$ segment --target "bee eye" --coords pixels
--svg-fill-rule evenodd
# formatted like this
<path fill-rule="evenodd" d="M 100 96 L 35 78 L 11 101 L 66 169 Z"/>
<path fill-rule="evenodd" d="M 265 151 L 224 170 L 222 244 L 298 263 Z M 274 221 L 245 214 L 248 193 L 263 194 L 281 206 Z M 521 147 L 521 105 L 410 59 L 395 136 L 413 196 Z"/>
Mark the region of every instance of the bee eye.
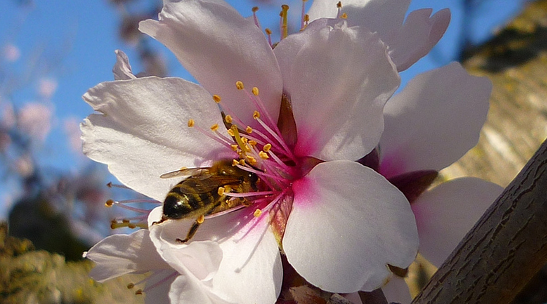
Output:
<path fill-rule="evenodd" d="M 256 183 L 257 182 L 259 178 L 258 175 L 257 175 L 253 173 L 249 173 L 249 179 L 252 183 Z"/>

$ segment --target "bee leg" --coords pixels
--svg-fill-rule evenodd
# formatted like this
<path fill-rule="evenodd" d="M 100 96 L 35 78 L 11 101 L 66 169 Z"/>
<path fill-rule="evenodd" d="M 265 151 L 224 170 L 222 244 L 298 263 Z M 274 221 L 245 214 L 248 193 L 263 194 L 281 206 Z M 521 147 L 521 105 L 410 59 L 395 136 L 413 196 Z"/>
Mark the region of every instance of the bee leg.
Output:
<path fill-rule="evenodd" d="M 161 219 L 161 220 L 153 222 L 152 225 L 160 224 L 167 220 L 168 219 L 164 214 Z"/>
<path fill-rule="evenodd" d="M 199 217 L 198 218 L 193 224 L 187 234 L 186 238 L 182 240 L 178 238 L 176 240 L 177 242 L 184 243 L 188 242 L 195 234 L 200 225 L 202 224 L 204 220 L 204 216 L 203 215 Z"/>

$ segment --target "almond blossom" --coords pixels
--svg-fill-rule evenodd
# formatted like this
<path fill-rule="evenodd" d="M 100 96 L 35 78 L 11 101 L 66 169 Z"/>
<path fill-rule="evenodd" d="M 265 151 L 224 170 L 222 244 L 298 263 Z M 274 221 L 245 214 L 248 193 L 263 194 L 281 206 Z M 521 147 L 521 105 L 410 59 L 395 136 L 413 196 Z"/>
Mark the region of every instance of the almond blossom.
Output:
<path fill-rule="evenodd" d="M 326 291 L 341 293 L 373 290 L 382 286 L 391 275 L 388 265 L 405 269 L 415 259 L 418 245 L 417 227 L 409 202 L 403 193 L 373 169 L 355 162 L 378 147 L 384 126 L 384 106 L 400 84 L 398 73 L 426 54 L 444 32 L 450 14 L 440 13 L 429 23 L 429 13 L 414 13 L 420 30 L 413 33 L 411 24 L 395 20 L 393 24 L 360 24 L 362 17 L 340 14 L 340 9 L 334 18 L 320 18 L 310 23 L 299 33 L 287 35 L 274 47 L 268 41 L 256 22 L 245 18 L 223 1 L 165 1 L 158 20 L 142 21 L 139 29 L 166 45 L 200 84 L 195 84 L 178 78 L 134 77 L 125 54 L 119 52 L 114 72 L 116 81 L 101 83 L 87 92 L 83 97 L 98 113 L 90 115 L 81 126 L 84 153 L 93 160 L 107 164 L 111 172 L 125 185 L 161 203 L 177 181 L 159 177 L 180 168 L 205 168 L 220 160 L 232 159 L 234 165 L 259 177 L 259 190 L 247 193 L 224 192 L 225 197 L 244 198 L 250 206 L 229 212 L 208 216 L 189 243 L 179 243 L 196 218 L 163 221 L 160 212 L 152 212 L 149 217 L 150 229 L 119 239 L 107 238 L 90 250 L 87 256 L 99 264 L 94 276 L 103 279 L 110 278 L 105 273 L 114 271 L 115 275 L 135 271 L 168 269 L 173 275 L 167 281 L 169 300 L 173 302 L 192 301 L 202 303 L 274 303 L 279 294 L 282 280 L 281 254 L 309 282 Z M 422 38 L 410 50 L 404 36 L 411 33 Z M 128 257 L 116 245 L 123 240 L 135 253 Z M 392 3 L 395 15 L 404 14 L 408 5 Z M 208 263 L 204 270 L 198 271 L 192 261 L 203 259 Z M 110 263 L 108 257 L 121 256 L 122 264 Z M 155 264 L 146 264 L 141 255 L 152 256 Z M 381 10 L 384 18 L 389 17 L 389 10 Z M 188 251 L 192 259 L 181 259 Z M 139 248 L 145 239 L 147 246 Z"/>
<path fill-rule="evenodd" d="M 368 163 L 395 185 L 407 196 L 415 213 L 420 241 L 420 253 L 438 268 L 484 212 L 502 192 L 503 188 L 498 185 L 476 178 L 469 177 L 450 180 L 430 189 L 426 190 L 440 170 L 451 165 L 477 144 L 481 128 L 486 120 L 492 83 L 485 77 L 470 76 L 458 63 L 452 63 L 446 66 L 419 75 L 412 79 L 404 89 L 389 100 L 384 109 L 385 126 L 376 156 L 363 161 Z M 383 288 L 389 301 L 409 303 L 411 299 L 407 288 L 395 276 L 392 281 Z"/>

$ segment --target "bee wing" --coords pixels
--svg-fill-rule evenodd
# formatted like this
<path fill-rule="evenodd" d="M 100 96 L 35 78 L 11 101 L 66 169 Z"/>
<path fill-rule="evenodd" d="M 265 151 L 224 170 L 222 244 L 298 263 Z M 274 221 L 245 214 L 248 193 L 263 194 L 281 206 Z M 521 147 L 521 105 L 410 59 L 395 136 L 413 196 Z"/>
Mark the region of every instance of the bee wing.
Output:
<path fill-rule="evenodd" d="M 218 191 L 219 187 L 223 187 L 229 185 L 236 185 L 241 182 L 239 178 L 230 176 L 211 175 L 206 178 L 202 178 L 200 174 L 200 176 L 192 176 L 182 181 L 181 183 L 184 183 L 185 187 L 184 188 L 188 187 L 192 189 L 189 193 L 196 194 L 200 194 L 214 192 Z M 184 192 L 187 190 L 183 189 L 180 191 Z"/>
<path fill-rule="evenodd" d="M 208 169 L 210 168 L 183 168 L 178 170 L 165 173 L 161 175 L 160 174 L 160 178 L 165 179 L 182 176 L 199 176 L 199 177 L 203 176 L 203 178 L 210 177 L 210 174 L 208 174 Z"/>
<path fill-rule="evenodd" d="M 241 181 L 239 177 L 237 177 L 226 175 L 212 175 L 207 178 L 216 182 L 219 186 L 231 185 L 235 184 L 239 184 Z M 199 177 L 201 179 L 202 179 L 200 175 Z"/>

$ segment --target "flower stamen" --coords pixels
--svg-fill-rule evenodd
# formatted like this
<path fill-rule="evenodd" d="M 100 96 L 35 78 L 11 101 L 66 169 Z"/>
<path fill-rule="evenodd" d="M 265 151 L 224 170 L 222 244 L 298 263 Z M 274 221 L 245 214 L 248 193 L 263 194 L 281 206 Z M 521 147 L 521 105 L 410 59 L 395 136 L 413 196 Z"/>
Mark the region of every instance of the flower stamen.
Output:
<path fill-rule="evenodd" d="M 238 130 L 237 125 L 232 125 L 231 129 L 229 131 L 230 135 L 232 135 L 238 145 L 243 152 L 249 152 L 248 149 L 247 145 L 245 144 L 240 135 Z"/>
<path fill-rule="evenodd" d="M 259 9 L 260 8 L 256 6 L 252 8 L 253 15 L 253 19 L 255 24 L 259 29 L 260 27 L 260 26 L 256 13 Z"/>
<path fill-rule="evenodd" d="M 300 26 L 301 30 L 305 29 L 306 25 L 307 27 L 307 23 L 309 20 L 309 14 L 308 16 L 305 12 L 305 2 L 306 4 L 307 0 L 302 0 L 301 18 L 301 24 Z"/>
<path fill-rule="evenodd" d="M 271 37 L 272 31 L 268 28 L 266 28 L 265 31 L 266 34 L 268 39 L 268 42 L 270 46 L 273 50 L 273 46 Z"/>
<path fill-rule="evenodd" d="M 210 127 L 210 130 L 214 132 L 215 135 L 210 134 L 210 132 L 208 132 L 202 128 L 198 126 L 195 125 L 195 121 L 191 118 L 188 122 L 188 126 L 189 128 L 193 128 L 195 129 L 204 135 L 208 137 L 229 148 L 231 148 L 231 140 L 218 132 L 218 124 L 214 124 L 214 125 Z"/>
<path fill-rule="evenodd" d="M 288 35 L 288 14 L 289 6 L 287 5 L 282 5 L 282 9 L 280 13 L 280 23 L 281 35 L 281 39 L 283 39 L 287 37 Z"/>
<path fill-rule="evenodd" d="M 295 161 L 296 159 L 289 147 L 286 144 L 284 140 L 280 137 L 278 133 L 274 131 L 265 123 L 260 119 L 260 115 L 259 114 L 256 118 L 254 114 L 253 116 L 258 123 L 278 142 L 284 150 L 284 154 L 292 160 Z M 259 112 L 254 111 L 257 113 Z"/>
<path fill-rule="evenodd" d="M 108 182 L 107 185 L 108 188 L 113 188 L 128 189 L 132 189 L 124 185 L 117 184 L 111 183 L 113 182 Z"/>
<path fill-rule="evenodd" d="M 261 192 L 255 191 L 257 192 L 245 192 L 241 193 L 235 192 L 230 192 L 222 193 L 225 195 L 231 197 L 245 198 L 249 197 L 258 196 L 266 196 L 274 194 L 274 191 L 259 191 Z"/>

